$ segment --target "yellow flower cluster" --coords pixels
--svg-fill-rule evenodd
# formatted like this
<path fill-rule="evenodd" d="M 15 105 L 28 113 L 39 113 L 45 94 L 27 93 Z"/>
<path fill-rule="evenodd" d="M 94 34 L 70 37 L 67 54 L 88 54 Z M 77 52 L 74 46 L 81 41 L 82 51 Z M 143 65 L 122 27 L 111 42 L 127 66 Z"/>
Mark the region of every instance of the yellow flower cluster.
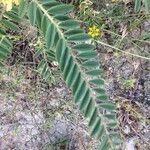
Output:
<path fill-rule="evenodd" d="M 6 11 L 10 11 L 12 8 L 13 4 L 19 5 L 19 4 L 21 0 L 0 0 L 0 3 L 2 3 L 6 9 Z"/>
<path fill-rule="evenodd" d="M 89 30 L 88 34 L 94 38 L 95 37 L 96 37 L 100 35 L 100 30 L 97 26 L 93 25 L 93 26 L 89 28 Z"/>

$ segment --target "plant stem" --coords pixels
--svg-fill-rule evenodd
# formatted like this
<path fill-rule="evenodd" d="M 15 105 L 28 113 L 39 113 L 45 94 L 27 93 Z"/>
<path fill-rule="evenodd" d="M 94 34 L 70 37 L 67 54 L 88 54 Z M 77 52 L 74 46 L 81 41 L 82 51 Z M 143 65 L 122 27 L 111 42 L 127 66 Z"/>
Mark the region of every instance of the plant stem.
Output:
<path fill-rule="evenodd" d="M 145 57 L 137 54 L 132 54 L 134 53 L 127 52 L 118 48 L 108 44 L 98 40 L 95 40 L 96 42 L 100 44 L 111 48 L 119 51 L 132 56 L 135 57 L 142 58 L 140 59 L 150 60 L 150 58 L 149 57 Z"/>

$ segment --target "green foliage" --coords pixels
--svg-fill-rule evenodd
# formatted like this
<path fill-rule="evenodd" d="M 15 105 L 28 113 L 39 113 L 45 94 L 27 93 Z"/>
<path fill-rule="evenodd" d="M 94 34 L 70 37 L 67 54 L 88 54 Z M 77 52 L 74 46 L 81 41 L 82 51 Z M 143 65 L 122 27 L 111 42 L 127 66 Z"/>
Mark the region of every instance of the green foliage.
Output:
<path fill-rule="evenodd" d="M 10 54 L 11 54 L 13 46 L 8 34 L 7 33 L 8 30 L 11 30 L 16 32 L 20 31 L 20 27 L 19 29 L 18 24 L 20 21 L 20 17 L 18 15 L 18 10 L 17 8 L 13 8 L 11 11 L 3 13 L 2 16 L 1 20 L 0 21 L 0 28 L 1 26 L 0 33 L 0 63 L 3 64 L 3 61 L 7 59 Z"/>
<path fill-rule="evenodd" d="M 8 36 L 2 35 L 1 34 L 0 41 L 0 65 L 2 65 L 4 60 L 6 59 L 11 52 L 12 50 L 12 45 L 11 41 L 6 37 Z"/>
<path fill-rule="evenodd" d="M 37 70 L 38 72 L 42 77 L 44 79 L 48 82 L 52 80 L 52 73 L 50 68 L 49 65 L 50 62 L 55 61 L 55 55 L 54 51 L 45 49 L 41 49 L 37 50 L 34 56 L 34 58 L 37 58 L 41 56 L 41 59 L 37 67 Z"/>
<path fill-rule="evenodd" d="M 136 0 L 135 1 L 135 11 L 138 12 L 140 11 L 142 4 L 142 0 Z M 149 13 L 150 11 L 150 1 L 148 0 L 143 0 L 144 1 L 144 5 L 147 12 Z"/>
<path fill-rule="evenodd" d="M 124 80 L 122 81 L 123 87 L 129 89 L 129 88 L 133 88 L 135 84 L 136 80 L 134 79 L 127 79 L 129 80 Z"/>
<path fill-rule="evenodd" d="M 87 119 L 90 130 L 91 135 L 95 137 L 101 141 L 101 149 L 115 149 L 116 145 L 113 140 L 110 134 L 115 132 L 114 127 L 116 124 L 116 117 L 109 119 L 108 115 L 111 113 L 115 115 L 115 106 L 108 101 L 104 86 L 104 82 L 101 78 L 101 69 L 100 69 L 96 51 L 93 45 L 89 44 L 91 39 L 84 31 L 80 29 L 79 23 L 71 18 L 67 17 L 67 13 L 71 11 L 73 8 L 71 5 L 61 4 L 53 0 L 51 1 L 44 1 L 40 2 L 36 0 L 32 0 L 29 5 L 28 15 L 30 20 L 31 24 L 37 26 L 42 32 L 46 41 L 46 45 L 48 50 L 52 50 L 55 54 L 65 81 L 68 86 L 72 91 L 74 98 L 75 102 L 79 107 L 81 111 Z M 44 63 L 42 61 L 42 66 Z M 47 69 L 43 69 L 42 71 Z M 106 112 L 103 114 L 102 112 Z"/>
<path fill-rule="evenodd" d="M 38 28 L 43 34 L 46 44 L 43 50 L 37 50 L 35 55 L 36 57 L 44 53 L 44 56 L 41 60 L 38 66 L 38 71 L 42 74 L 43 78 L 47 80 L 50 78 L 51 72 L 49 68 L 49 61 L 57 61 L 58 63 L 64 79 L 67 85 L 72 91 L 74 97 L 74 101 L 78 106 L 80 110 L 84 115 L 87 120 L 91 135 L 100 141 L 100 147 L 97 149 L 103 150 L 112 149 L 116 149 L 118 142 L 116 139 L 116 136 L 111 135 L 117 135 L 119 141 L 120 137 L 116 130 L 116 110 L 115 105 L 109 102 L 105 89 L 104 85 L 104 81 L 101 77 L 101 73 L 102 71 L 99 64 L 97 53 L 90 37 L 90 36 L 80 29 L 80 25 L 77 20 L 75 20 L 69 17 L 68 13 L 72 11 L 73 9 L 72 5 L 63 4 L 58 2 L 54 0 L 46 0 L 40 1 L 36 0 L 32 0 L 27 3 L 21 3 L 20 7 L 19 16 L 24 16 L 27 10 L 28 17 L 32 25 Z M 15 31 L 17 31 L 20 29 L 14 23 L 10 21 L 9 25 L 5 26 L 10 28 Z M 21 9 L 23 9 L 23 13 L 21 13 Z"/>
<path fill-rule="evenodd" d="M 1 25 L 2 29 L 6 30 L 10 29 L 8 30 L 16 31 L 16 32 L 20 31 L 20 27 L 19 29 L 18 24 L 20 21 L 20 17 L 18 15 L 18 10 L 15 6 L 12 10 L 7 12 L 3 13 L 3 16 L 0 22 L 0 27 Z"/>
<path fill-rule="evenodd" d="M 26 12 L 27 12 L 28 2 L 24 0 L 21 0 L 18 11 L 18 13 L 21 18 L 25 16 Z"/>

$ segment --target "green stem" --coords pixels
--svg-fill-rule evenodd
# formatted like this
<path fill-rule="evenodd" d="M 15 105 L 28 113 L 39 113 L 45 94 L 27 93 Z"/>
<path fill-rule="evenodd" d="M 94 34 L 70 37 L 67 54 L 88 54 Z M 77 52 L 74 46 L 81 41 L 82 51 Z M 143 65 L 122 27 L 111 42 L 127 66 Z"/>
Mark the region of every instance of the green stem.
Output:
<path fill-rule="evenodd" d="M 149 57 L 145 57 L 137 54 L 132 54 L 134 53 L 127 52 L 118 48 L 108 44 L 98 40 L 95 40 L 96 42 L 100 44 L 108 47 L 116 50 L 124 53 L 128 55 L 130 55 L 134 57 L 136 57 L 147 60 L 150 60 L 150 58 Z"/>

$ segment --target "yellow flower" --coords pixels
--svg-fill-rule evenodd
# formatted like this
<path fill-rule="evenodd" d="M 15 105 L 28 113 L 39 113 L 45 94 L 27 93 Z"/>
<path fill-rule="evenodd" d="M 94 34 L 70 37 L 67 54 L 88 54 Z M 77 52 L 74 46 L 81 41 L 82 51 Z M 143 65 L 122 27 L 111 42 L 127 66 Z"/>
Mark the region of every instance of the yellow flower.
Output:
<path fill-rule="evenodd" d="M 19 4 L 21 0 L 0 0 L 0 3 L 2 3 L 6 9 L 6 11 L 10 11 L 12 8 L 13 4 L 19 5 Z"/>
<path fill-rule="evenodd" d="M 89 28 L 89 30 L 88 34 L 94 38 L 95 37 L 96 37 L 100 35 L 100 30 L 97 26 L 93 25 L 93 26 Z"/>

